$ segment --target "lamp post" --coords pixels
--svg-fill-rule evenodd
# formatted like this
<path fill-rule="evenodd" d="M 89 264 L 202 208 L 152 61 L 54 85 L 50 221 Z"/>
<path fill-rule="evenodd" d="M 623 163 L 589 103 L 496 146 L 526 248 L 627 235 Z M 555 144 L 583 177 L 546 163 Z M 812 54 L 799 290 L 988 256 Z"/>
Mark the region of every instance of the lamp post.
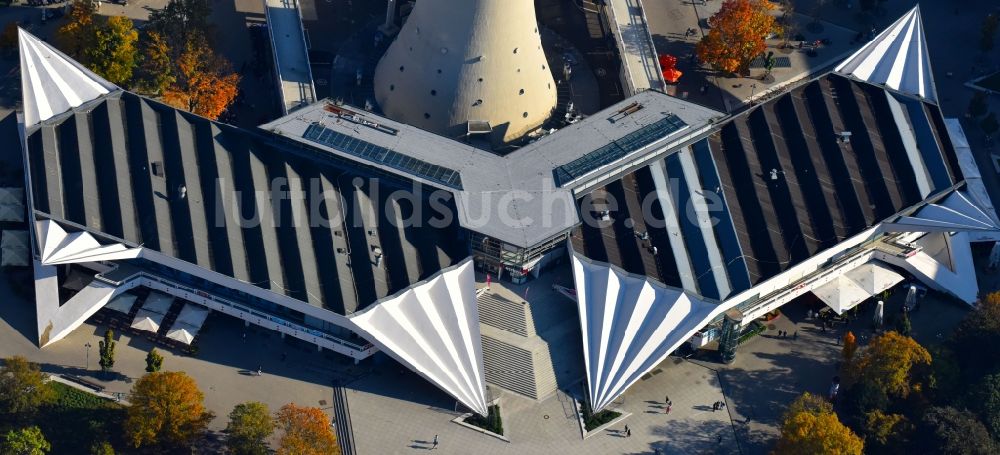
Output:
<path fill-rule="evenodd" d="M 749 103 L 752 107 L 754 105 L 753 100 L 755 90 L 757 87 L 758 86 L 754 83 L 752 84 L 751 85 L 751 93 Z"/>
<path fill-rule="evenodd" d="M 89 351 L 92 346 L 90 342 L 86 342 L 84 346 L 86 347 L 86 369 L 89 370 Z"/>

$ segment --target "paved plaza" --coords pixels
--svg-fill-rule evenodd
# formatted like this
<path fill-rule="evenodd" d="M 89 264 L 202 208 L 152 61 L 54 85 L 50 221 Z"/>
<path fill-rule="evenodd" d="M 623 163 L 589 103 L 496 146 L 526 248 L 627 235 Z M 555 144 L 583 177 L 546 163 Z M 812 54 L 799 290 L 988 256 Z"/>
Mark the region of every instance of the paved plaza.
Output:
<path fill-rule="evenodd" d="M 701 3 L 688 0 L 645 0 L 643 4 L 649 21 L 648 26 L 658 54 L 671 54 L 678 58 L 677 68 L 685 73 L 678 83 L 668 86 L 667 93 L 726 112 L 734 112 L 753 98 L 754 102 L 761 101 L 771 93 L 790 83 L 806 78 L 811 74 L 833 65 L 849 55 L 859 45 L 852 42 L 857 32 L 849 28 L 824 22 L 818 29 L 806 26 L 814 20 L 802 14 L 794 14 L 792 22 L 797 34 L 801 34 L 807 43 L 819 40 L 829 40 L 829 44 L 820 45 L 812 55 L 809 49 L 781 49 L 782 38 L 767 39 L 768 52 L 774 52 L 775 58 L 788 57 L 791 67 L 775 68 L 772 74 L 773 78 L 766 81 L 760 79 L 764 73 L 763 68 L 752 68 L 749 77 L 729 77 L 694 59 L 695 46 L 708 31 L 706 20 L 720 10 L 722 2 L 716 1 Z M 697 32 L 693 35 L 686 33 L 690 28 Z M 775 9 L 772 14 L 778 16 L 782 13 Z M 797 45 L 798 41 L 790 41 Z"/>
<path fill-rule="evenodd" d="M 275 409 L 289 402 L 322 408 L 332 415 L 332 383 L 345 383 L 358 454 L 423 453 L 437 435 L 439 453 L 603 453 L 764 454 L 773 446 L 784 407 L 804 391 L 825 395 L 840 356 L 839 336 L 851 329 L 862 342 L 872 336 L 867 307 L 852 325 L 824 331 L 805 315 L 805 304 L 790 304 L 764 333 L 741 346 L 733 365 L 716 363 L 711 352 L 690 360 L 672 356 L 634 385 L 615 404 L 629 416 L 608 428 L 582 440 L 570 393 L 582 394 L 582 364 L 566 365 L 580 345 L 559 346 L 557 370 L 561 390 L 539 402 L 498 390 L 508 443 L 451 422 L 458 415 L 453 398 L 382 354 L 357 366 L 343 356 L 317 352 L 315 348 L 221 315 L 211 316 L 194 357 L 162 349 L 165 370 L 183 370 L 193 377 L 205 393 L 206 406 L 217 415 L 210 429 L 221 431 L 234 404 L 255 399 Z M 723 78 L 704 68 L 690 67 L 686 61 L 702 31 L 701 22 L 719 8 L 720 1 L 712 0 L 703 5 L 684 0 L 644 0 L 657 51 L 677 55 L 684 76 L 672 94 L 731 112 L 754 94 L 833 63 L 858 46 L 849 44 L 855 33 L 873 23 L 882 28 L 915 3 L 911 1 L 884 2 L 885 10 L 865 16 L 835 0 L 820 9 L 824 31 L 799 30 L 809 40 L 829 38 L 833 44 L 821 48 L 816 58 L 796 49 L 787 55 L 773 47 L 781 40 L 768 41 L 777 56 L 789 56 L 793 67 L 774 71 L 777 81 L 767 85 L 749 78 Z M 44 351 L 37 348 L 33 305 L 12 294 L 7 279 L 0 279 L 0 357 L 23 355 L 41 364 L 44 372 L 82 376 L 106 386 L 108 392 L 128 392 L 133 382 L 144 374 L 144 357 L 153 344 L 145 338 L 118 334 L 115 373 L 109 379 L 99 375 L 97 344 L 105 328 L 88 323 Z M 974 44 L 981 15 L 992 2 L 975 0 L 956 10 L 950 2 L 921 1 L 942 109 L 949 117 L 963 117 L 972 92 L 961 85 L 997 61 L 997 56 L 981 57 Z M 924 345 L 938 343 L 969 310 L 961 304 L 932 295 L 912 317 L 913 336 Z M 213 0 L 213 21 L 222 30 L 262 21 L 262 2 L 254 0 Z M 573 315 L 572 302 L 550 290 L 551 283 L 573 286 L 567 272 L 510 288 L 515 295 L 527 295 L 532 305 L 561 305 Z M 995 201 L 1000 197 L 1000 176 L 994 171 L 982 133 L 974 123 L 962 119 L 985 181 Z M 19 97 L 17 58 L 0 59 L 0 119 L 9 114 Z M 302 7 L 313 41 L 343 33 L 334 27 L 322 28 L 315 19 L 347 1 L 305 0 Z M 244 34 L 220 34 L 219 49 L 239 69 L 254 59 Z M 0 21 L 31 22 L 32 32 L 50 37 L 58 23 L 39 24 L 37 8 L 17 7 L 0 8 Z M 100 14 L 124 14 L 141 22 L 166 0 L 131 0 L 127 7 L 105 2 Z M 254 94 L 245 107 L 251 113 L 271 95 L 267 80 L 246 72 L 244 90 Z M 979 271 L 982 293 L 1000 289 L 1000 274 Z M 800 25 L 812 22 L 813 0 L 802 0 L 797 10 Z M 1000 97 L 990 97 L 991 111 L 1000 112 Z M 728 405 L 723 411 L 712 411 L 712 403 L 721 400 Z M 674 401 L 670 414 L 664 414 L 664 398 Z M 19 146 L 3 143 L 0 148 L 17 154 Z M 683 36 L 689 26 L 700 30 L 694 38 Z M 798 335 L 794 338 L 778 338 L 778 330 Z M 701 94 L 700 87 L 707 82 L 713 88 Z M 986 251 L 975 251 L 980 265 Z M 632 437 L 623 433 L 627 423 Z"/>
<path fill-rule="evenodd" d="M 454 402 L 411 373 L 378 368 L 369 376 L 349 386 L 348 397 L 358 453 L 420 453 L 431 447 L 430 442 L 438 434 L 440 453 L 469 453 L 469 447 L 476 447 L 476 453 L 548 454 L 555 453 L 652 453 L 658 448 L 663 453 L 740 453 L 729 413 L 725 410 L 712 412 L 712 403 L 724 399 L 716 371 L 672 356 L 657 368 L 652 375 L 633 386 L 615 406 L 630 415 L 615 425 L 582 440 L 572 398 L 563 391 L 539 402 L 505 392 L 500 397 L 505 436 L 511 439 L 509 443 L 450 422 L 461 414 L 454 412 Z M 663 406 L 666 395 L 674 402 L 671 412 L 665 415 Z M 413 384 L 403 392 L 399 387 L 400 383 Z M 631 431 L 631 437 L 626 437 L 624 430 L 626 423 Z"/>
<path fill-rule="evenodd" d="M 163 371 L 184 371 L 195 380 L 205 395 L 205 406 L 217 415 L 210 425 L 210 430 L 221 431 L 228 421 L 226 416 L 236 404 L 247 401 L 261 401 L 274 410 L 289 402 L 323 408 L 332 415 L 332 379 L 345 379 L 363 373 L 347 360 L 317 353 L 314 347 L 283 341 L 278 334 L 267 331 L 246 329 L 246 341 L 242 337 L 244 327 L 241 321 L 215 313 L 210 317 L 199 341 L 200 350 L 193 358 L 160 346 L 155 346 L 164 357 Z M 75 375 L 103 385 L 108 393 L 129 393 L 134 381 L 145 374 L 145 355 L 154 345 L 148 339 L 119 333 L 115 335 L 116 348 L 114 373 L 108 377 L 103 376 L 98 365 L 99 355 L 97 346 L 106 328 L 87 323 L 56 344 L 40 350 L 35 343 L 34 306 L 11 294 L 6 277 L 0 281 L 0 295 L 4 301 L 0 308 L 0 357 L 22 355 L 39 364 L 46 373 Z M 258 368 L 263 370 L 263 376 L 255 376 Z M 87 343 L 91 344 L 88 361 Z"/>

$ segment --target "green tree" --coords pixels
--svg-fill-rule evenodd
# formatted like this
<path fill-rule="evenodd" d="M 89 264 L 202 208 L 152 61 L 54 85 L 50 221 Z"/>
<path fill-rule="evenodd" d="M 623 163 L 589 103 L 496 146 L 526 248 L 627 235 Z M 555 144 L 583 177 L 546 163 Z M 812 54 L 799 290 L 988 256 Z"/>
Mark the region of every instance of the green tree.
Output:
<path fill-rule="evenodd" d="M 36 412 L 39 407 L 52 401 L 55 396 L 54 392 L 45 381 L 45 376 L 40 370 L 39 366 L 20 356 L 15 356 L 5 359 L 3 366 L 0 370 L 0 414 L 10 417 L 27 420 Z"/>
<path fill-rule="evenodd" d="M 976 385 L 971 388 L 967 400 L 969 407 L 977 412 L 983 422 L 990 431 L 995 439 L 1000 441 L 1000 370 L 998 372 L 988 375 Z"/>
<path fill-rule="evenodd" d="M 869 452 L 874 452 L 876 447 L 879 451 L 891 451 L 890 448 L 902 448 L 907 444 L 909 436 L 912 432 L 913 426 L 904 415 L 885 413 L 877 409 L 868 413 L 865 417 L 864 434 Z"/>
<path fill-rule="evenodd" d="M 199 390 L 195 381 L 182 372 L 157 372 L 147 374 L 138 380 L 133 387 L 130 400 L 131 406 L 127 409 L 124 431 L 126 440 L 134 447 L 157 445 L 161 447 L 182 447 L 189 444 L 204 432 L 213 415 L 203 406 L 203 393 Z"/>
<path fill-rule="evenodd" d="M 782 40 L 781 48 L 787 48 L 791 47 L 789 42 L 796 32 L 795 11 L 795 3 L 791 0 L 781 0 L 779 3 L 779 7 L 782 12 L 778 22 L 780 23 Z"/>
<path fill-rule="evenodd" d="M 914 453 L 928 453 L 978 455 L 996 454 L 999 449 L 983 424 L 977 420 L 972 413 L 950 407 L 932 407 L 925 412 L 917 427 Z"/>
<path fill-rule="evenodd" d="M 137 47 L 138 33 L 135 29 L 131 20 L 124 16 L 114 16 L 105 20 L 98 26 L 94 28 L 92 42 L 84 51 L 84 60 L 89 68 L 109 81 L 120 86 L 125 86 L 132 78 L 133 72 L 138 60 L 138 51 Z"/>
<path fill-rule="evenodd" d="M 113 447 L 108 441 L 101 441 L 103 442 L 93 444 L 90 451 L 90 455 L 116 455 Z"/>
<path fill-rule="evenodd" d="M 1000 358 L 1000 293 L 994 292 L 985 296 L 975 307 L 959 324 L 951 338 L 952 349 L 961 367 L 965 383 L 974 384 L 995 368 L 995 364 L 983 360 Z"/>
<path fill-rule="evenodd" d="M 111 371 L 115 362 L 114 356 L 115 342 L 113 339 L 113 332 L 111 329 L 107 329 L 104 336 L 104 340 L 99 342 L 99 350 L 100 358 L 99 363 L 104 373 L 107 373 Z"/>
<path fill-rule="evenodd" d="M 988 97 L 986 93 L 979 90 L 975 90 L 969 104 L 968 111 L 969 115 L 975 118 L 983 117 L 988 111 Z"/>
<path fill-rule="evenodd" d="M 96 7 L 96 2 L 92 0 L 75 0 L 70 6 L 66 21 L 56 32 L 56 43 L 63 52 L 77 60 L 86 63 L 83 58 L 85 50 L 90 47 L 93 38 L 94 18 Z"/>
<path fill-rule="evenodd" d="M 236 405 L 229 415 L 230 420 L 226 430 L 228 435 L 227 446 L 234 454 L 249 455 L 268 454 L 268 448 L 266 440 L 275 429 L 275 423 L 267 406 L 259 402 L 247 402 Z"/>
<path fill-rule="evenodd" d="M 904 311 L 896 321 L 896 330 L 900 335 L 908 337 L 910 336 L 912 329 L 911 322 L 908 313 Z"/>
<path fill-rule="evenodd" d="M 0 50 L 5 56 L 11 54 L 17 48 L 18 40 L 18 23 L 14 21 L 8 21 L 6 25 L 0 33 Z"/>
<path fill-rule="evenodd" d="M 889 398 L 881 388 L 874 385 L 863 382 L 859 382 L 850 387 L 844 395 L 841 408 L 841 414 L 846 422 L 853 428 L 860 429 L 864 428 L 868 414 L 874 410 L 885 411 L 889 408 L 890 402 Z"/>
<path fill-rule="evenodd" d="M 932 359 L 932 366 L 931 364 L 932 375 L 930 386 L 934 392 L 935 398 L 938 402 L 949 402 L 957 398 L 966 391 L 967 385 L 963 383 L 963 372 L 955 354 L 947 345 L 938 345 L 931 348 Z"/>
<path fill-rule="evenodd" d="M 174 48 L 180 50 L 189 39 L 191 34 L 207 34 L 209 30 L 208 19 L 212 11 L 209 0 L 170 0 L 163 8 L 150 13 L 146 28 L 159 34 Z"/>
<path fill-rule="evenodd" d="M 992 136 L 1000 129 L 1000 124 L 997 119 L 996 113 L 990 112 L 981 120 L 980 125 L 981 128 L 988 138 Z"/>
<path fill-rule="evenodd" d="M 995 37 L 997 30 L 1000 25 L 1000 15 L 993 13 L 994 14 L 989 14 L 985 17 L 981 28 L 980 45 L 981 50 L 985 53 L 989 52 L 993 50 Z"/>
<path fill-rule="evenodd" d="M 4 437 L 3 448 L 4 455 L 43 455 L 51 450 L 51 445 L 45 438 L 39 427 L 35 426 L 31 426 L 17 430 L 9 430 Z"/>
<path fill-rule="evenodd" d="M 142 41 L 142 61 L 138 69 L 137 82 L 137 89 L 152 95 L 160 95 L 175 82 L 174 70 L 172 62 L 171 50 L 167 43 L 159 33 L 154 31 L 147 31 Z"/>
<path fill-rule="evenodd" d="M 146 357 L 146 372 L 157 372 L 161 369 L 163 361 L 163 356 L 153 347 L 148 353 Z"/>

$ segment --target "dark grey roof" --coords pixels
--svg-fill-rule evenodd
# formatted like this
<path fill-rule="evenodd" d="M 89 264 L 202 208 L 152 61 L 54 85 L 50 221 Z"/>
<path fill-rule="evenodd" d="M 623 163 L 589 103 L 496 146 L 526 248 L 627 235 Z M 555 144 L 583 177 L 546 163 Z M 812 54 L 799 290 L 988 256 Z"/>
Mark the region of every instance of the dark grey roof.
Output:
<path fill-rule="evenodd" d="M 467 249 L 455 222 L 438 229 L 425 222 L 434 214 L 425 198 L 413 203 L 389 199 L 394 188 L 409 188 L 406 181 L 298 145 L 262 132 L 245 131 L 201 118 L 126 92 L 115 92 L 27 130 L 27 154 L 36 213 L 149 248 L 270 290 L 341 313 L 351 313 L 428 276 L 466 256 Z M 275 189 L 304 193 L 303 198 L 268 197 L 274 181 L 284 183 Z M 241 225 L 236 218 L 250 219 L 256 206 L 278 217 L 261 217 L 261 222 Z M 406 218 L 419 208 L 418 227 L 388 222 L 390 218 Z M 340 197 L 319 198 L 308 190 L 310 185 Z M 240 201 L 229 204 L 231 190 L 240 191 Z M 384 259 L 376 267 L 374 249 L 380 249 Z M 356 186 L 354 177 L 378 177 L 377 181 L 365 178 Z M 333 219 L 341 223 L 321 223 Z"/>
<path fill-rule="evenodd" d="M 585 223 L 573 232 L 574 249 L 596 260 L 609 262 L 632 272 L 657 277 L 663 282 L 715 300 L 758 283 L 964 180 L 938 106 L 832 73 L 809 82 L 724 122 L 704 139 L 638 169 L 595 191 L 611 193 L 619 202 L 619 209 L 611 212 L 611 219 L 594 227 Z M 654 218 L 661 219 L 675 207 L 685 207 L 711 191 L 723 196 L 724 205 L 710 214 L 719 221 L 706 228 L 696 216 L 673 216 L 675 226 L 627 225 L 625 220 L 642 220 L 640 201 L 652 195 L 658 202 L 651 205 Z M 852 132 L 849 143 L 838 140 L 841 132 Z M 664 178 L 675 184 L 662 188 Z M 648 231 L 648 240 L 639 236 Z"/>

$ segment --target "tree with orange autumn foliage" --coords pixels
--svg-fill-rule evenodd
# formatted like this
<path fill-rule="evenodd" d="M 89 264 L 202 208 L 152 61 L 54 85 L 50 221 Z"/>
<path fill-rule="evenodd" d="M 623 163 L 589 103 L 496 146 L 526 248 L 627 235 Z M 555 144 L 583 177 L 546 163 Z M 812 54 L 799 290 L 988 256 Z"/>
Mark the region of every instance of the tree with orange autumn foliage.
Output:
<path fill-rule="evenodd" d="M 802 411 L 789 416 L 784 421 L 781 428 L 781 436 L 772 454 L 778 455 L 862 455 L 864 447 L 864 441 L 849 428 L 840 422 L 836 414 L 832 412 L 814 412 Z"/>
<path fill-rule="evenodd" d="M 747 70 L 751 61 L 766 50 L 765 37 L 777 28 L 775 18 L 768 13 L 772 7 L 768 0 L 724 0 L 720 10 L 708 20 L 711 27 L 708 34 L 696 46 L 697 56 L 703 61 L 709 63 L 718 70 L 734 73 L 739 73 Z"/>
<path fill-rule="evenodd" d="M 182 372 L 157 372 L 147 374 L 138 380 L 133 387 L 124 427 L 125 439 L 134 447 L 157 446 L 163 449 L 187 446 L 203 433 L 213 416 L 203 405 L 203 394 L 198 388 L 194 380 Z"/>
<path fill-rule="evenodd" d="M 857 343 L 855 335 L 850 330 L 843 336 L 843 341 L 842 356 L 845 362 L 849 362 L 852 360 L 857 349 Z"/>
<path fill-rule="evenodd" d="M 223 113 L 236 98 L 238 91 L 239 76 L 231 71 L 228 62 L 217 56 L 210 48 L 203 35 L 196 33 L 190 34 L 183 50 L 175 63 L 174 83 L 163 90 L 162 98 L 167 104 L 215 120 Z"/>
<path fill-rule="evenodd" d="M 863 382 L 874 387 L 887 395 L 905 399 L 912 391 L 920 391 L 928 378 L 931 361 L 931 354 L 913 339 L 899 334 L 892 330 L 872 339 L 868 344 L 845 369 L 851 383 Z"/>
<path fill-rule="evenodd" d="M 280 455 L 337 455 L 341 453 L 335 437 L 330 427 L 330 421 L 326 414 L 320 409 L 312 407 L 301 407 L 292 403 L 282 407 L 276 414 L 278 425 L 283 431 L 277 452 Z"/>

